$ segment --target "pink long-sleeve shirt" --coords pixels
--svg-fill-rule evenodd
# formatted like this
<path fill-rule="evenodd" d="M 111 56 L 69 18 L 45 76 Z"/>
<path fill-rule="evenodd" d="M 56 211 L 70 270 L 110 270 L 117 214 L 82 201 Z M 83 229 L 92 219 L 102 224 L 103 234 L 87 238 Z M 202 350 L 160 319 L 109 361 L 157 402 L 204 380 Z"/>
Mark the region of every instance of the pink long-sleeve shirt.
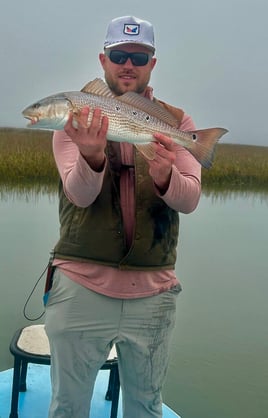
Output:
<path fill-rule="evenodd" d="M 61 269 L 69 278 L 87 288 L 110 297 L 127 299 L 151 296 L 167 290 L 180 283 L 173 270 L 145 271 L 122 270 L 89 262 L 83 262 L 54 259 L 54 265 Z M 65 194 L 72 203 L 80 207 L 87 207 L 93 203 L 101 190 L 106 166 L 101 173 L 92 170 L 80 153 L 77 147 L 63 131 L 54 132 L 53 143 L 53 149 L 56 162 L 63 184 Z M 178 212 L 189 213 L 195 209 L 199 201 L 201 190 L 201 166 L 190 153 L 181 146 L 176 146 L 176 160 L 172 168 L 172 174 L 168 189 L 164 195 L 160 195 L 155 188 L 156 194 L 165 201 L 165 203 Z M 132 170 L 125 170 L 122 174 L 120 180 L 120 201 L 126 237 L 129 247 L 131 242 L 135 219 L 134 210 L 135 206 L 134 185 L 134 175 Z M 133 145 L 126 143 L 120 143 L 122 164 L 133 164 Z M 188 115 L 184 114 L 180 130 L 195 130 L 194 123 Z"/>

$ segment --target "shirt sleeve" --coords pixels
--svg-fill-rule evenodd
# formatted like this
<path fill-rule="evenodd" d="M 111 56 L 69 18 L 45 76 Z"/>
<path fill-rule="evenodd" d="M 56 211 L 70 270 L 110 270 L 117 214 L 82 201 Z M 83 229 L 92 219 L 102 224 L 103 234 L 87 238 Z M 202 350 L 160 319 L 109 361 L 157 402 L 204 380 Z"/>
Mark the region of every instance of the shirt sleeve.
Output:
<path fill-rule="evenodd" d="M 168 189 L 165 194 L 160 196 L 168 206 L 179 212 L 186 213 L 190 213 L 196 208 L 200 198 L 201 192 L 201 166 L 193 156 L 183 147 L 178 145 L 176 148 L 176 160 L 172 168 L 171 180 Z M 184 115 L 180 128 L 180 129 L 186 131 L 195 130 L 195 126 L 190 116 L 185 114 Z"/>
<path fill-rule="evenodd" d="M 53 136 L 53 152 L 56 163 L 63 185 L 64 192 L 70 201 L 77 206 L 82 207 L 86 207 L 93 203 L 100 192 L 102 187 L 106 164 L 101 172 L 96 172 L 92 170 L 79 151 L 77 147 L 64 131 L 56 131 Z"/>

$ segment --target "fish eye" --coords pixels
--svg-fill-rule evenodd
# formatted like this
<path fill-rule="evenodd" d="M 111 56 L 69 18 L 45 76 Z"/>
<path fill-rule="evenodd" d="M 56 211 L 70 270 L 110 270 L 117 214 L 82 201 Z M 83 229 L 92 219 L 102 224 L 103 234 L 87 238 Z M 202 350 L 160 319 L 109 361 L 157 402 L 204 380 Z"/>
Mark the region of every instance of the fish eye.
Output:
<path fill-rule="evenodd" d="M 40 107 L 40 103 L 35 103 L 33 106 L 34 109 L 39 109 Z"/>

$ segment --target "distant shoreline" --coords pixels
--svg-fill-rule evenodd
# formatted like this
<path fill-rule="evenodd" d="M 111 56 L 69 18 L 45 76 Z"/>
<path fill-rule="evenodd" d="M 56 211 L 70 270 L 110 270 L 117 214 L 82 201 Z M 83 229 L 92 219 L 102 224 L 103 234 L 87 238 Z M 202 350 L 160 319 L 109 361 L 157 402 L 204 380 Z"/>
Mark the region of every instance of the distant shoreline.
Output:
<path fill-rule="evenodd" d="M 52 131 L 35 130 L 24 128 L 0 128 L 0 185 L 32 184 L 57 185 L 59 179 L 52 152 Z M 237 190 L 268 190 L 268 147 L 262 146 L 234 144 L 223 144 L 219 143 L 216 148 L 215 157 L 212 168 L 208 170 L 202 168 L 202 183 L 204 188 L 211 188 Z"/>

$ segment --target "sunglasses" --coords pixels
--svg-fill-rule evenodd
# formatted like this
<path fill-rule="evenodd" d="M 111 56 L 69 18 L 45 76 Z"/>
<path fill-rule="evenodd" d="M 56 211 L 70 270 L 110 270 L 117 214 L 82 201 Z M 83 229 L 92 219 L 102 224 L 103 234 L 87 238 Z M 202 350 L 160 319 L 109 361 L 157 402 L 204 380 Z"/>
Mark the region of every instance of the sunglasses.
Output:
<path fill-rule="evenodd" d="M 110 59 L 113 63 L 118 64 L 125 64 L 129 58 L 134 66 L 145 66 L 152 57 L 152 54 L 150 54 L 142 52 L 137 52 L 129 53 L 124 51 L 118 50 L 113 50 L 109 51 L 105 51 L 105 53 Z"/>

